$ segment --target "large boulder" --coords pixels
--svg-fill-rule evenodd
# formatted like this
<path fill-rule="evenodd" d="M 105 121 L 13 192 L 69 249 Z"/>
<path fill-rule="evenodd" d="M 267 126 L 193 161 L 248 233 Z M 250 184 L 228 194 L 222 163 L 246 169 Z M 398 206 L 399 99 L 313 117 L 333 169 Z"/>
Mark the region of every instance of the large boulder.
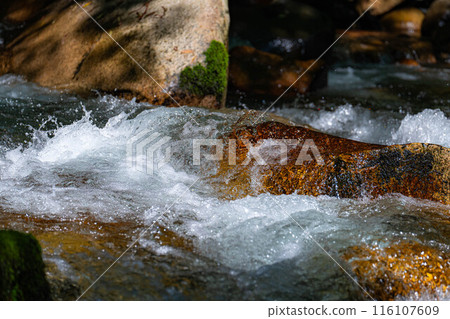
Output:
<path fill-rule="evenodd" d="M 27 79 L 44 86 L 84 94 L 98 91 L 150 102 L 156 105 L 201 105 L 213 107 L 219 105 L 225 95 L 227 58 L 226 50 L 229 20 L 227 1 L 219 0 L 189 0 L 183 1 L 161 0 L 107 1 L 97 0 L 80 2 L 81 8 L 72 0 L 63 0 L 54 2 L 42 9 L 30 25 L 6 47 L 9 58 L 7 72 L 24 75 Z M 188 81 L 199 80 L 209 84 L 208 90 L 192 92 L 188 89 L 199 86 Z M 187 67 L 193 67 L 196 71 L 185 76 L 184 87 L 180 81 L 180 76 Z M 92 16 L 106 32 L 93 22 L 88 14 Z M 177 102 L 173 100 L 166 92 L 170 93 Z"/>
<path fill-rule="evenodd" d="M 10 301 L 21 300 L 26 300 L 30 301 L 37 300 L 50 300 L 50 287 L 46 279 L 43 260 L 41 254 L 41 248 L 37 240 L 31 235 L 13 231 L 6 231 L 2 230 L 0 233 L 0 300 L 6 300 Z"/>
<path fill-rule="evenodd" d="M 410 197 L 435 201 L 445 204 L 450 204 L 450 150 L 441 146 L 428 144 L 416 144 L 385 146 L 358 142 L 329 135 L 301 127 L 290 126 L 275 122 L 266 122 L 262 124 L 237 126 L 230 135 L 225 138 L 225 158 L 220 162 L 217 174 L 212 181 L 225 198 L 235 198 L 251 195 L 256 195 L 267 192 L 275 195 L 296 193 L 306 195 L 327 195 L 342 198 L 378 197 L 387 194 L 398 193 Z"/>

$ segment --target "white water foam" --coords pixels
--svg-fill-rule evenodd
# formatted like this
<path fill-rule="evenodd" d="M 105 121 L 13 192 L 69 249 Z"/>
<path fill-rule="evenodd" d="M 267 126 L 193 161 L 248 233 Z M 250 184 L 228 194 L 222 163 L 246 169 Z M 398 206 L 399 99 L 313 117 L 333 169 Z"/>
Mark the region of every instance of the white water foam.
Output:
<path fill-rule="evenodd" d="M 345 247 L 401 237 L 412 238 L 431 231 L 408 225 L 409 229 L 398 229 L 391 224 L 404 213 L 420 215 L 424 209 L 414 201 L 395 198 L 376 201 L 363 201 L 293 195 L 275 196 L 267 194 L 230 201 L 220 201 L 210 190 L 208 184 L 200 181 L 192 188 L 188 188 L 198 178 L 203 176 L 199 169 L 210 169 L 206 166 L 193 167 L 190 150 L 193 138 L 208 138 L 218 136 L 224 129 L 237 120 L 235 116 L 191 108 L 177 109 L 161 107 L 144 111 L 133 118 L 124 113 L 112 117 L 103 128 L 95 125 L 87 112 L 80 120 L 59 128 L 49 137 L 41 132 L 36 132 L 37 139 L 28 147 L 9 150 L 0 160 L 0 196 L 2 208 L 21 213 L 68 217 L 84 211 L 92 214 L 99 220 L 121 218 L 139 219 L 149 226 L 158 218 L 160 224 L 182 236 L 192 240 L 197 254 L 237 271 L 255 271 L 265 266 L 292 260 L 301 261 L 302 266 L 295 270 L 299 276 L 318 271 L 313 256 L 319 254 L 330 262 L 329 267 L 337 267 L 321 250 L 317 243 L 334 256 L 338 256 Z M 155 130 L 172 138 L 171 145 L 174 150 L 172 161 L 153 176 L 133 170 L 127 163 L 126 144 L 135 134 L 144 129 Z M 309 113 L 302 117 L 318 129 L 340 132 L 354 126 L 350 134 L 356 138 L 375 138 L 371 135 L 386 123 L 375 114 L 346 105 L 334 112 Z M 389 127 L 394 133 L 390 139 L 428 139 L 435 141 L 438 136 L 438 129 L 429 135 L 408 128 L 440 120 L 443 125 L 449 120 L 441 114 L 427 111 L 398 121 Z M 169 254 L 176 250 L 158 247 L 150 235 L 140 241 L 142 245 L 162 254 Z M 200 126 L 193 124 L 185 112 L 196 118 Z M 376 139 L 389 139 L 385 129 Z"/>
<path fill-rule="evenodd" d="M 296 109 L 290 108 L 277 110 L 277 114 L 285 117 L 301 125 L 308 125 L 320 131 L 334 135 L 364 142 L 388 145 L 410 143 L 431 143 L 441 145 L 446 147 L 450 147 L 450 118 L 445 115 L 441 110 L 427 109 L 417 114 L 413 115 L 408 114 L 405 116 L 398 113 L 383 111 L 374 111 L 359 107 L 352 106 L 351 104 L 345 104 L 331 111 L 325 110 L 303 109 Z"/>

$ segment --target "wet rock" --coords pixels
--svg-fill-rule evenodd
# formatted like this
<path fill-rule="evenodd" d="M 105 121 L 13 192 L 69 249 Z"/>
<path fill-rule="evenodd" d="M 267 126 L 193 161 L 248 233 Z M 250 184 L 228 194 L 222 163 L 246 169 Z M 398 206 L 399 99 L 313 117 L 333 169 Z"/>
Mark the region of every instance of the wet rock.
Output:
<path fill-rule="evenodd" d="M 232 46 L 247 45 L 254 47 L 259 50 L 280 55 L 286 57 L 297 59 L 309 59 L 316 58 L 325 51 L 334 39 L 334 29 L 331 21 L 329 17 L 311 6 L 291 0 L 277 1 L 270 5 L 251 5 L 240 2 L 231 2 L 230 7 L 232 22 L 230 28 L 231 42 Z"/>
<path fill-rule="evenodd" d="M 334 49 L 335 58 L 341 61 L 349 61 L 359 63 L 383 63 L 388 64 L 395 63 L 407 60 L 415 60 L 419 65 L 433 64 L 437 62 L 432 42 L 427 41 L 419 38 L 392 34 L 388 32 L 368 31 L 360 31 L 356 30 L 347 32 L 336 45 Z"/>
<path fill-rule="evenodd" d="M 438 50 L 445 52 L 450 53 L 450 0 L 435 0 L 432 4 L 426 14 L 422 27 L 422 35 L 430 37 Z"/>
<path fill-rule="evenodd" d="M 266 192 L 277 195 L 294 193 L 313 196 L 326 195 L 342 198 L 358 198 L 366 196 L 374 198 L 388 194 L 397 193 L 410 197 L 450 204 L 450 150 L 441 146 L 428 144 L 415 144 L 386 146 L 362 143 L 333 136 L 301 127 L 290 126 L 274 122 L 266 122 L 254 125 L 238 126 L 225 140 L 227 157 L 220 162 L 217 176 L 213 178 L 214 183 L 226 198 L 236 198 L 249 195 L 257 195 Z"/>
<path fill-rule="evenodd" d="M 304 61 L 283 59 L 280 55 L 264 52 L 248 46 L 235 47 L 230 53 L 230 67 L 229 74 L 230 84 L 241 91 L 256 95 L 260 95 L 278 97 L 288 88 L 305 72 L 307 68 L 312 67 L 293 86 L 286 94 L 286 96 L 294 97 L 298 94 L 304 94 L 312 89 L 319 87 L 324 86 L 323 81 L 326 85 L 326 72 L 324 69 L 324 63 L 320 61 L 313 65 L 314 60 Z"/>
<path fill-rule="evenodd" d="M 369 11 L 370 14 L 377 16 L 377 15 L 381 15 L 391 10 L 397 6 L 405 1 L 406 0 L 378 0 L 372 7 Z M 356 3 L 356 7 L 359 13 L 361 14 L 367 10 L 374 2 L 374 0 L 357 0 Z"/>
<path fill-rule="evenodd" d="M 50 300 L 50 288 L 45 275 L 41 252 L 41 248 L 37 240 L 31 235 L 13 231 L 5 231 L 1 230 L 0 235 L 0 300 L 6 300 L 10 301 L 23 300 L 31 301 L 38 300 Z"/>
<path fill-rule="evenodd" d="M 384 30 L 390 32 L 398 34 L 403 34 L 407 35 L 420 36 L 421 32 L 422 23 L 424 19 L 425 15 L 422 11 L 416 8 L 403 8 L 401 9 L 395 10 L 387 14 L 382 18 L 381 22 Z"/>
<path fill-rule="evenodd" d="M 226 46 L 228 33 L 229 16 L 226 2 L 219 0 L 191 0 L 187 1 L 153 0 L 122 1 L 116 0 L 107 2 L 98 0 L 81 2 L 82 7 L 109 33 L 104 32 L 72 1 L 65 0 L 56 2 L 40 11 L 37 19 L 7 46 L 11 56 L 8 72 L 23 75 L 29 80 L 44 86 L 71 91 L 82 94 L 92 94 L 94 90 L 119 96 L 150 102 L 156 105 L 177 105 L 164 91 L 171 93 L 179 104 L 202 103 L 212 107 L 219 105 L 224 91 L 223 76 L 226 70 L 221 70 L 216 80 L 220 87 L 218 91 L 199 96 L 180 87 L 180 75 L 188 66 L 208 69 L 208 57 L 206 53 L 214 41 Z M 135 60 L 134 62 L 109 36 L 113 37 Z M 136 61 L 144 68 L 145 72 L 138 66 Z M 209 71 L 208 77 L 214 73 Z"/>
<path fill-rule="evenodd" d="M 343 254 L 342 258 L 348 262 L 356 275 L 358 281 L 367 291 L 372 297 L 378 300 L 399 300 L 410 297 L 418 297 L 427 296 L 428 298 L 439 299 L 439 295 L 447 292 L 450 287 L 450 256 L 437 249 L 419 244 L 414 242 L 403 242 L 387 246 L 376 245 L 370 246 L 365 245 L 350 248 Z"/>

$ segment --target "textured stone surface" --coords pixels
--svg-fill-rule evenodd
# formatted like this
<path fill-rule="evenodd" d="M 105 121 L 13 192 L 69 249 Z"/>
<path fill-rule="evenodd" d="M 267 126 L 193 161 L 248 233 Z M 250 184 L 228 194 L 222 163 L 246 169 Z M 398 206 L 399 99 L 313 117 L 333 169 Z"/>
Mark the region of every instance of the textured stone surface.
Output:
<path fill-rule="evenodd" d="M 305 61 L 293 60 L 287 60 L 278 55 L 257 50 L 251 47 L 244 46 L 234 48 L 230 53 L 230 84 L 240 90 L 251 94 L 278 97 L 302 75 L 307 68 L 311 66 L 314 60 Z M 286 96 L 294 96 L 297 94 L 303 94 L 309 91 L 314 84 L 319 84 L 320 78 L 325 72 L 323 71 L 324 63 L 319 61 L 295 83 L 291 89 L 287 92 Z"/>
<path fill-rule="evenodd" d="M 59 89 L 65 89 L 79 93 L 89 93 L 96 90 L 130 98 L 134 97 L 156 104 L 171 105 L 175 104 L 161 89 L 171 92 L 180 104 L 199 104 L 201 99 L 189 99 L 178 87 L 180 73 L 186 67 L 206 62 L 204 54 L 213 39 L 226 44 L 229 20 L 227 4 L 226 0 L 161 0 L 107 1 L 96 0 L 79 2 L 83 7 L 161 86 L 157 84 L 130 59 L 110 37 L 106 34 L 71 0 L 61 0 L 50 5 L 41 12 L 40 17 L 20 34 L 7 48 L 11 55 L 8 72 L 25 75 L 27 79 L 48 87 Z M 206 104 L 218 104 L 206 96 L 211 102 Z"/>
<path fill-rule="evenodd" d="M 385 30 L 391 32 L 408 35 L 420 36 L 421 32 L 422 23 L 424 19 L 425 15 L 422 11 L 416 8 L 404 8 L 402 9 L 395 10 L 385 15 L 381 20 L 382 25 Z"/>
<path fill-rule="evenodd" d="M 227 144 L 226 158 L 220 162 L 218 173 L 213 181 L 225 198 L 235 198 L 267 192 L 278 195 L 283 194 L 326 195 L 342 198 L 358 198 L 366 196 L 374 198 L 387 194 L 398 193 L 414 198 L 425 199 L 450 204 L 450 150 L 441 146 L 428 144 L 416 144 L 385 146 L 357 142 L 329 135 L 301 127 L 296 127 L 274 122 L 266 122 L 261 124 L 238 126 L 225 140 Z M 297 145 L 285 146 L 288 152 L 283 164 L 279 146 L 270 146 L 270 141 L 276 139 L 297 141 Z M 307 140 L 313 141 L 320 156 L 321 162 L 311 147 L 305 148 L 309 159 L 298 163 L 298 159 Z M 249 153 L 248 148 L 255 149 L 265 162 L 258 161 L 257 157 Z M 236 141 L 236 151 L 230 152 L 230 140 Z M 231 159 L 235 153 L 235 162 Z"/>
<path fill-rule="evenodd" d="M 404 298 L 413 296 L 417 294 L 419 298 L 425 294 L 429 298 L 439 298 L 439 292 L 445 293 L 450 287 L 450 256 L 437 249 L 429 247 L 413 242 L 400 242 L 402 243 L 386 246 L 380 246 L 376 245 L 370 246 L 365 245 L 350 248 L 343 254 L 342 258 L 348 262 L 356 275 L 358 281 L 367 291 L 372 297 L 381 300 L 391 300 Z"/>

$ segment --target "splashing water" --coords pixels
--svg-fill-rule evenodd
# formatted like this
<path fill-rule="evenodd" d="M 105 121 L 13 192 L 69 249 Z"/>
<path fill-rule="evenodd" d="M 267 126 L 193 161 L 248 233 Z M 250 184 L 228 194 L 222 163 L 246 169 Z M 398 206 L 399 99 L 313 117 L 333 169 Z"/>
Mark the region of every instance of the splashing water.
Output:
<path fill-rule="evenodd" d="M 86 294 L 87 299 L 228 299 L 268 300 L 275 299 L 334 300 L 367 298 L 358 286 L 322 250 L 318 244 L 351 273 L 350 267 L 340 257 L 348 247 L 382 242 L 393 243 L 411 240 L 437 248 L 448 254 L 450 250 L 448 207 L 394 195 L 375 200 L 353 200 L 293 195 L 276 196 L 267 194 L 230 201 L 221 200 L 203 177 L 214 172 L 214 164 L 203 162 L 201 168 L 194 165 L 191 157 L 192 139 L 220 137 L 240 118 L 238 112 L 228 114 L 196 108 L 155 108 L 106 96 L 85 100 L 40 88 L 15 77 L 5 76 L 0 78 L 0 112 L 2 133 L 0 159 L 0 212 L 4 225 L 34 232 L 44 245 L 44 256 L 51 275 L 68 277 L 82 287 L 86 287 L 137 238 L 139 243 Z M 385 110 L 372 110 L 347 103 L 328 110 L 283 108 L 278 110 L 278 114 L 329 133 L 367 142 L 390 144 L 416 142 L 434 143 L 450 147 L 449 119 L 444 111 L 428 109 L 414 115 Z M 129 140 L 139 132 L 148 128 L 171 138 L 169 145 L 174 151 L 171 160 L 152 176 L 132 169 L 128 164 L 126 148 Z M 435 294 L 426 291 L 419 298 L 436 298 Z M 441 292 L 440 299 L 448 299 L 449 295 Z M 194 117 L 200 125 L 193 124 L 189 116 Z M 408 299 L 418 299 L 414 294 Z"/>

